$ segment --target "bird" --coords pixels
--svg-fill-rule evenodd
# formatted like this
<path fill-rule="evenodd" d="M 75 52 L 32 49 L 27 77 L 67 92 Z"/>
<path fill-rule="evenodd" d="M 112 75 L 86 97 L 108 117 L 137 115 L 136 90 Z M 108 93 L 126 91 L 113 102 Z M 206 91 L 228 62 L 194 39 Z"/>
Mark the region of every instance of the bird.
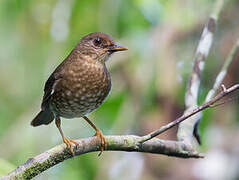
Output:
<path fill-rule="evenodd" d="M 72 155 L 74 156 L 74 146 L 78 147 L 79 143 L 76 141 L 65 137 L 61 125 L 61 118 L 69 119 L 76 118 L 82 118 L 88 122 L 92 128 L 96 131 L 95 135 L 100 143 L 100 155 L 103 151 L 107 142 L 102 132 L 87 116 L 90 113 L 100 107 L 108 95 L 111 89 L 111 76 L 106 66 L 107 61 L 114 52 L 129 50 L 126 46 L 119 45 L 114 41 L 112 37 L 104 33 L 98 32 L 91 33 L 83 37 L 61 64 L 57 67 L 49 77 L 45 84 L 43 97 L 41 105 L 41 110 L 31 122 L 32 126 L 48 125 L 55 120 L 55 124 L 59 131 L 63 141 L 66 145 Z"/>

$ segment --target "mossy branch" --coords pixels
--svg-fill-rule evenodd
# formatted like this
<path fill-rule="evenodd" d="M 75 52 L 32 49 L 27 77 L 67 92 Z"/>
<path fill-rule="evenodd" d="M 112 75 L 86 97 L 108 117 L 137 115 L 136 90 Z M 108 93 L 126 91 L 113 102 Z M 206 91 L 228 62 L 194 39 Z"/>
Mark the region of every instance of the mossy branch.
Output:
<path fill-rule="evenodd" d="M 152 139 L 144 143 L 138 143 L 141 139 L 141 137 L 132 135 L 127 135 L 125 136 L 105 136 L 107 143 L 105 151 L 117 151 L 140 152 L 145 152 L 158 154 L 162 154 L 170 156 L 185 158 L 199 158 L 204 157 L 196 152 L 188 148 L 181 142 L 171 141 L 167 141 L 161 140 L 157 138 Z M 19 167 L 2 178 L 2 180 L 17 179 L 31 179 L 46 170 L 72 157 L 71 153 L 64 143 L 60 145 L 55 147 L 45 152 L 27 160 L 24 164 L 20 165 Z M 81 144 L 77 148 L 75 147 L 74 151 L 76 156 L 91 152 L 99 151 L 100 143 L 95 136 L 89 138 L 79 140 L 75 140 Z M 98 158 L 103 157 L 105 152 Z"/>

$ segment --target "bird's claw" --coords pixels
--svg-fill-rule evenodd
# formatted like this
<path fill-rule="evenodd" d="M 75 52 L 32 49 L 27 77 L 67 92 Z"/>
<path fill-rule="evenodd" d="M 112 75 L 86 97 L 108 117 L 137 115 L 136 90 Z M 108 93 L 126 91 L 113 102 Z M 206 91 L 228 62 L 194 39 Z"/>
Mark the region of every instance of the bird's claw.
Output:
<path fill-rule="evenodd" d="M 104 150 L 106 146 L 106 141 L 105 137 L 104 137 L 102 132 L 98 129 L 97 128 L 95 135 L 100 141 L 100 153 L 97 155 L 100 156 Z"/>
<path fill-rule="evenodd" d="M 75 141 L 70 139 L 64 138 L 63 141 L 69 149 L 73 157 L 75 155 L 74 151 L 74 147 L 73 144 L 77 147 L 79 147 L 79 143 Z"/>

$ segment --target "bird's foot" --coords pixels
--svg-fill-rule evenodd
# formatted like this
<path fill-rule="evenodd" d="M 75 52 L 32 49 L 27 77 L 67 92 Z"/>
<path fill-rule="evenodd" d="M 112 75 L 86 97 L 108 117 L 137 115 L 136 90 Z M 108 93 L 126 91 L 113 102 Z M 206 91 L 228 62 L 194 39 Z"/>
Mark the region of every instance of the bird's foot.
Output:
<path fill-rule="evenodd" d="M 105 137 L 104 137 L 102 132 L 100 131 L 102 130 L 97 129 L 95 135 L 100 141 L 101 145 L 100 146 L 100 153 L 97 155 L 100 156 L 105 148 L 106 144 L 106 140 Z"/>
<path fill-rule="evenodd" d="M 73 140 L 69 139 L 68 139 L 64 137 L 63 140 L 63 142 L 67 145 L 67 149 L 68 147 L 73 157 L 75 155 L 74 150 L 74 148 L 73 143 L 77 148 L 79 145 L 79 143 Z"/>

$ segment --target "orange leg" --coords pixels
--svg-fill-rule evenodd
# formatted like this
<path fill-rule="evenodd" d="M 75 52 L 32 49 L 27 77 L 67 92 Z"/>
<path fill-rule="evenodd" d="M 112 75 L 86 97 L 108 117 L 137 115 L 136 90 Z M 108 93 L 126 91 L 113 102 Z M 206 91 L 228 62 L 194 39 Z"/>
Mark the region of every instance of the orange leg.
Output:
<path fill-rule="evenodd" d="M 56 117 L 55 122 L 56 125 L 58 129 L 59 130 L 62 137 L 63 141 L 67 146 L 70 150 L 73 157 L 74 156 L 74 152 L 73 149 L 74 151 L 73 143 L 75 146 L 79 146 L 79 143 L 73 140 L 69 139 L 65 137 L 61 128 L 61 122 L 60 117 Z"/>
<path fill-rule="evenodd" d="M 101 144 L 100 148 L 100 152 L 98 156 L 100 156 L 105 148 L 106 144 L 106 140 L 105 137 L 104 137 L 102 132 L 100 132 L 102 131 L 98 129 L 90 119 L 85 116 L 82 117 L 92 126 L 90 127 L 93 127 L 94 128 L 96 132 L 95 135 L 100 140 Z"/>

